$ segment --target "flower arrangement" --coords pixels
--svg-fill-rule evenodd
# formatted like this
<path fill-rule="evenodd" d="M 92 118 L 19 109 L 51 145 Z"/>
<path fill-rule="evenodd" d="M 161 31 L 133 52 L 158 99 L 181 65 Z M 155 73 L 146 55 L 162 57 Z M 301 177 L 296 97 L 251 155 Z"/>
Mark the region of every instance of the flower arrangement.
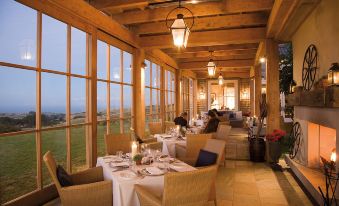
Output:
<path fill-rule="evenodd" d="M 286 135 L 286 132 L 282 130 L 275 129 L 273 132 L 274 133 L 268 134 L 266 136 L 267 141 L 272 142 L 276 142 L 280 141 L 282 137 Z"/>
<path fill-rule="evenodd" d="M 140 165 L 143 157 L 141 154 L 137 154 L 133 156 L 133 161 L 135 161 L 137 165 Z"/>

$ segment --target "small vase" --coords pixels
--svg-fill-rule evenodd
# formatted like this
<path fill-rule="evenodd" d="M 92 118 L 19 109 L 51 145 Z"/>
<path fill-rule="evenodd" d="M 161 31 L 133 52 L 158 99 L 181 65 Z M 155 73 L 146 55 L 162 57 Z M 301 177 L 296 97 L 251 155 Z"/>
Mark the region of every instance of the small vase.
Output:
<path fill-rule="evenodd" d="M 281 155 L 282 153 L 281 149 L 281 145 L 280 142 L 276 141 L 278 142 L 268 142 L 268 147 L 269 159 L 274 163 L 278 163 Z"/>
<path fill-rule="evenodd" d="M 134 161 L 136 162 L 136 165 L 141 165 L 142 160 L 141 162 L 141 160 Z"/>

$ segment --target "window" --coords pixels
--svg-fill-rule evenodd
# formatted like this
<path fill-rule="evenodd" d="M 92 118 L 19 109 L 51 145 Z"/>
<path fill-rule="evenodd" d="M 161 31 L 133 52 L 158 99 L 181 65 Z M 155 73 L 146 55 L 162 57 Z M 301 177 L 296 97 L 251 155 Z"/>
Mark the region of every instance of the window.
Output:
<path fill-rule="evenodd" d="M 97 40 L 97 75 L 98 79 L 97 84 L 97 105 L 98 135 L 97 139 L 98 143 L 98 155 L 104 155 L 105 153 L 104 135 L 110 133 L 129 133 L 132 126 L 134 116 L 133 113 L 133 97 L 132 54 L 129 53 L 100 40 Z"/>
<path fill-rule="evenodd" d="M 175 108 L 175 73 L 169 70 L 165 70 L 165 120 L 168 121 L 173 121 L 174 119 L 176 109 Z"/>
<path fill-rule="evenodd" d="M 224 88 L 224 106 L 227 108 L 231 110 L 234 110 L 236 105 L 235 104 L 235 98 L 236 100 L 235 95 L 236 97 L 235 92 L 235 87 L 234 83 L 227 83 Z"/>
<path fill-rule="evenodd" d="M 0 162 L 1 166 L 0 177 L 0 204 L 4 203 L 37 189 L 40 182 L 45 186 L 52 182 L 44 164 L 38 167 L 40 159 L 36 150 L 37 146 L 41 146 L 42 152 L 51 151 L 59 164 L 63 165 L 70 173 L 87 168 L 86 161 L 86 128 L 91 124 L 85 120 L 87 115 L 86 102 L 87 95 L 86 87 L 90 78 L 87 74 L 87 33 L 75 28 L 70 25 L 38 12 L 15 1 L 3 1 L 0 8 L 0 24 L 2 28 L 0 32 L 0 93 L 1 97 L 0 106 Z M 37 120 L 41 120 L 41 124 L 36 124 Z M 41 27 L 36 23 L 41 21 Z M 36 52 L 41 49 L 41 54 Z M 38 175 L 41 170 L 42 176 Z M 42 35 L 37 35 L 40 31 Z M 36 43 L 41 41 L 41 45 Z"/>
<path fill-rule="evenodd" d="M 194 87 L 194 80 L 190 78 L 186 77 L 183 77 L 182 80 L 182 93 L 183 107 L 183 111 L 188 113 L 188 118 L 190 119 L 194 118 L 194 100 L 195 96 Z"/>
<path fill-rule="evenodd" d="M 145 71 L 145 99 L 146 119 L 146 123 L 151 122 L 157 122 L 162 121 L 161 108 L 160 102 L 161 98 L 161 90 L 160 86 L 161 78 L 161 67 L 157 64 L 146 59 L 146 63 L 147 67 Z M 147 123 L 146 126 L 148 126 Z"/>

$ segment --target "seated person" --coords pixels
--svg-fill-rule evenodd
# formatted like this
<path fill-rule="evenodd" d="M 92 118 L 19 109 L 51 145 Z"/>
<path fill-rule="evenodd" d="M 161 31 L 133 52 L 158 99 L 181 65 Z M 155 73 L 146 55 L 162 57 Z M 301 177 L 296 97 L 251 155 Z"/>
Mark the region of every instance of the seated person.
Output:
<path fill-rule="evenodd" d="M 210 110 L 213 111 L 216 115 L 217 116 L 221 116 L 223 115 L 216 110 L 218 109 L 213 108 L 215 109 Z"/>
<path fill-rule="evenodd" d="M 207 124 L 203 132 L 204 133 L 211 133 L 216 132 L 220 121 L 219 120 L 217 117 L 217 115 L 211 110 L 209 110 L 208 113 L 208 119 L 209 119 Z"/>
<path fill-rule="evenodd" d="M 187 112 L 182 112 L 180 116 L 175 118 L 174 121 L 175 125 L 181 125 L 179 126 L 184 127 L 188 128 L 188 123 L 187 119 L 188 115 Z"/>

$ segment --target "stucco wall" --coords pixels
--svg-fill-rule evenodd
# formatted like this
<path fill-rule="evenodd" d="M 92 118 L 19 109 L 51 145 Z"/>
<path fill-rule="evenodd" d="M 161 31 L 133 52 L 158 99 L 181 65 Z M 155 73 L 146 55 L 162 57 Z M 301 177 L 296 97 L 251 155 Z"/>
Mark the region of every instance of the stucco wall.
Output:
<path fill-rule="evenodd" d="M 314 44 L 317 48 L 318 52 L 318 64 L 319 68 L 316 79 L 317 80 L 324 75 L 326 75 L 331 63 L 335 62 L 339 62 L 339 0 L 322 0 L 299 28 L 296 32 L 292 38 L 293 48 L 294 77 L 298 85 L 302 85 L 302 66 L 305 52 L 307 48 L 310 44 Z"/>

